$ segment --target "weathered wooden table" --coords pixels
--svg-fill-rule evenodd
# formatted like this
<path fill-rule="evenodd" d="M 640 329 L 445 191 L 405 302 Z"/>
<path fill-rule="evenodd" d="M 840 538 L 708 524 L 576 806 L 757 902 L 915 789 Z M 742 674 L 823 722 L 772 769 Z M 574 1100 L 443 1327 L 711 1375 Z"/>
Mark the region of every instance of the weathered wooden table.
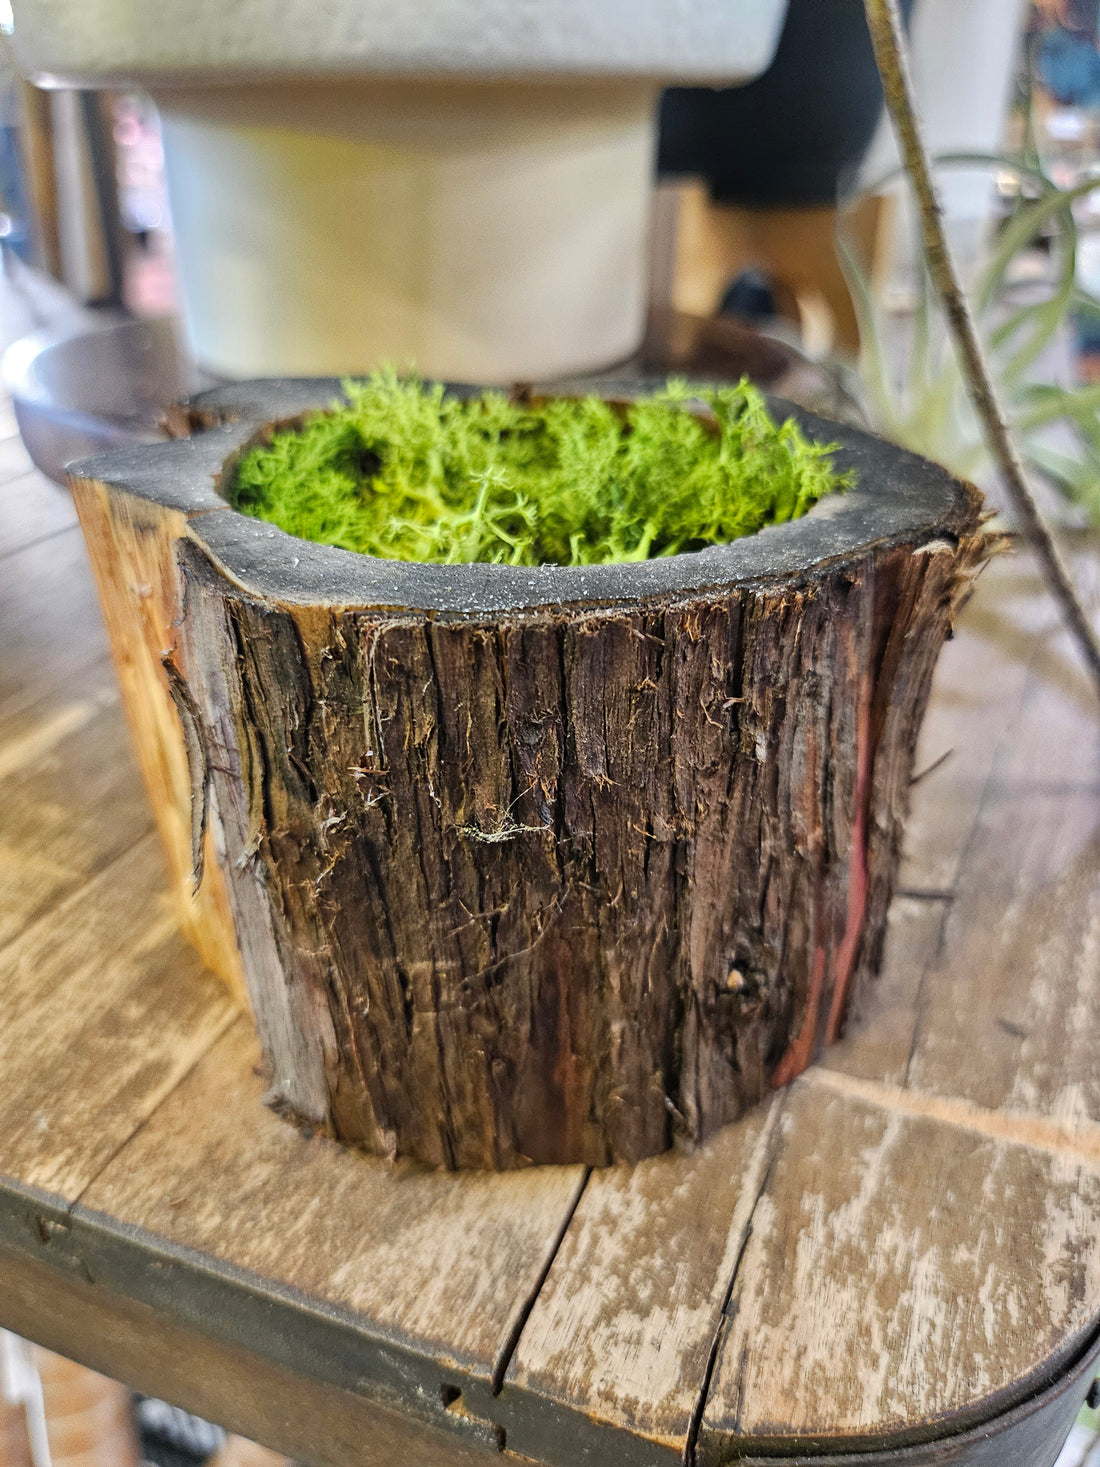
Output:
<path fill-rule="evenodd" d="M 920 781 L 884 977 L 841 1046 L 818 1068 L 690 1158 L 672 1155 L 629 1169 L 450 1175 L 384 1164 L 298 1134 L 262 1107 L 250 1026 L 179 939 L 161 896 L 161 861 L 130 755 L 78 529 L 66 496 L 29 471 L 17 438 L 0 448 L 0 1324 L 317 1464 L 487 1464 L 500 1452 L 558 1466 L 728 1462 L 1050 1464 L 1097 1369 L 1100 1296 L 1100 748 L 1095 704 L 1026 558 L 1003 559 L 987 572 L 940 669 L 921 759 L 950 755 Z"/>

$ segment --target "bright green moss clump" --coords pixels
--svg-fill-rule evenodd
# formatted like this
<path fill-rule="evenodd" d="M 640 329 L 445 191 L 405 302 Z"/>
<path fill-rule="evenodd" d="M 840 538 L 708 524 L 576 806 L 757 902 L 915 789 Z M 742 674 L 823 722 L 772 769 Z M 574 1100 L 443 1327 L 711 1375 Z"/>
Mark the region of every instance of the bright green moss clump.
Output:
<path fill-rule="evenodd" d="M 235 507 L 300 537 L 380 557 L 406 561 L 586 564 L 641 560 L 722 543 L 805 513 L 822 495 L 848 485 L 830 466 L 831 446 L 810 442 L 792 419 L 776 426 L 760 393 L 745 380 L 735 387 L 707 391 L 671 381 L 663 392 L 618 411 L 597 398 L 552 400 L 530 406 L 491 390 L 467 401 L 444 397 L 441 389 L 382 370 L 361 383 L 344 383 L 349 403 L 312 418 L 300 432 L 287 431 L 243 457 L 229 492 Z M 687 409 L 693 398 L 709 407 L 718 429 Z"/>

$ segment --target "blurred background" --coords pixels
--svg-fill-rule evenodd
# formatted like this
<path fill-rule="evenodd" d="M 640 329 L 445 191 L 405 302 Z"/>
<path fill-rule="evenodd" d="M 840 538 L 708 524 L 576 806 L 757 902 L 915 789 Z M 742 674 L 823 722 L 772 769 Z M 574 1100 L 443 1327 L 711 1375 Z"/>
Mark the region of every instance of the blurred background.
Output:
<path fill-rule="evenodd" d="M 121 7 L 114 1 L 0 0 L 0 247 L 4 261 L 6 380 L 31 457 L 57 479 L 67 458 L 153 433 L 166 402 L 227 377 L 362 373 L 386 360 L 442 379 L 510 383 L 615 374 L 752 377 L 775 392 L 867 425 L 983 481 L 989 466 L 923 272 L 859 0 L 774 0 L 697 8 L 690 26 L 649 5 L 630 16 L 565 0 L 480 33 L 433 0 L 387 20 L 335 5 L 322 25 L 263 25 L 255 8 Z M 1049 506 L 1071 525 L 1097 518 L 1100 243 L 1097 0 L 905 0 L 916 86 L 950 229 L 1028 463 L 1051 490 Z"/>

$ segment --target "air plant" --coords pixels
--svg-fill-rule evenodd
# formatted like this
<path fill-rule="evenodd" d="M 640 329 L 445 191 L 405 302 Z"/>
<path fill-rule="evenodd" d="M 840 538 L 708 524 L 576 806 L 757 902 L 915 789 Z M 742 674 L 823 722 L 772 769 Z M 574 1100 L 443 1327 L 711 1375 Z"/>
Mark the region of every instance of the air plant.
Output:
<path fill-rule="evenodd" d="M 1040 380 L 1036 372 L 1044 353 L 1072 320 L 1100 320 L 1100 303 L 1077 280 L 1078 227 L 1073 207 L 1100 187 L 1100 179 L 1089 178 L 1071 188 L 1060 188 L 1037 164 L 1001 154 L 958 153 L 935 158 L 936 169 L 984 167 L 1017 181 L 1018 203 L 989 246 L 969 286 L 971 304 L 1013 436 L 1024 463 L 1081 506 L 1092 523 L 1100 525 L 1100 384 L 1068 385 Z M 886 345 L 897 334 L 885 308 L 875 299 L 866 271 L 840 231 L 838 249 L 851 292 L 860 331 L 859 371 L 845 373 L 844 386 L 868 425 L 884 436 L 939 461 L 965 477 L 984 478 L 994 462 L 922 254 L 917 257 L 911 330 L 900 356 Z M 1012 266 L 1039 239 L 1050 240 L 1052 267 L 1050 286 L 1040 297 L 1021 301 Z M 867 192 L 880 191 L 891 179 L 883 179 Z"/>

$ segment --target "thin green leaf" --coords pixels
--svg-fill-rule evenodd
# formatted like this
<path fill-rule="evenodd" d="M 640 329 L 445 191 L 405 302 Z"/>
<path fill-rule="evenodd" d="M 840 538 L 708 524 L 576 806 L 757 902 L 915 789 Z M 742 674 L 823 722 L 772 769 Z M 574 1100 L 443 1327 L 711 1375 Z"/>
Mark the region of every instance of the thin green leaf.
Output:
<path fill-rule="evenodd" d="M 878 310 L 873 298 L 869 281 L 860 261 L 842 231 L 838 229 L 835 240 L 838 260 L 849 288 L 860 338 L 860 367 L 874 416 L 882 431 L 892 437 L 891 426 L 895 429 L 901 418 L 900 404 L 894 390 L 878 318 Z"/>
<path fill-rule="evenodd" d="M 1070 189 L 1053 191 L 1021 210 L 1010 220 L 997 237 L 990 259 L 979 281 L 975 294 L 975 304 L 979 312 L 987 310 L 999 294 L 1006 270 L 1017 254 L 1034 240 L 1048 222 L 1071 208 L 1073 203 L 1100 188 L 1100 178 L 1090 178 Z"/>

